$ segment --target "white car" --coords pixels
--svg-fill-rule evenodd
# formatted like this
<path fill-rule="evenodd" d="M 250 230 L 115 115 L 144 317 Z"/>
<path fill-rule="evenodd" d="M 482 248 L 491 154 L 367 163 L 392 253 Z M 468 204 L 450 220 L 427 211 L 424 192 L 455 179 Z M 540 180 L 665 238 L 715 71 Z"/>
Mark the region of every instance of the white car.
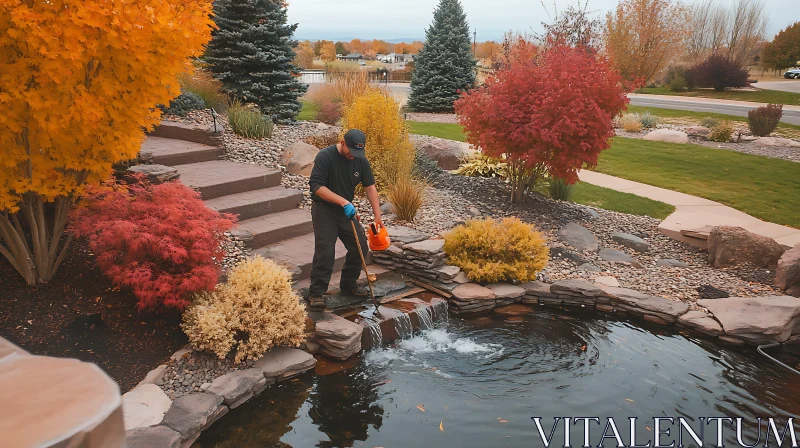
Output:
<path fill-rule="evenodd" d="M 793 68 L 795 69 L 790 69 L 785 72 L 783 76 L 788 79 L 800 79 L 800 68 Z"/>

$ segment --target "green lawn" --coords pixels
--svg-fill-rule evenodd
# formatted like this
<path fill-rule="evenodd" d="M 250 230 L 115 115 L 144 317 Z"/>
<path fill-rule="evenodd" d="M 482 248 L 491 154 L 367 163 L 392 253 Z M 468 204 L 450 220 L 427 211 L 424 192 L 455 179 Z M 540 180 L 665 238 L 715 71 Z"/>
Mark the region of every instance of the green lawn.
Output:
<path fill-rule="evenodd" d="M 764 220 L 794 227 L 800 229 L 800 164 L 793 162 L 751 155 L 690 144 L 675 144 L 614 137 L 611 149 L 602 153 L 597 171 L 607 174 L 717 201 Z M 459 124 L 423 123 L 409 122 L 412 132 L 463 141 L 463 133 Z M 606 205 L 597 207 L 617 210 L 611 204 L 623 199 L 606 199 Z M 576 195 L 576 202 L 587 203 L 593 199 Z M 600 193 L 590 192 L 599 197 Z"/>
<path fill-rule="evenodd" d="M 316 119 L 316 105 L 312 102 L 308 100 L 301 100 L 301 104 L 302 106 L 300 111 L 296 119 L 299 120 L 303 120 L 310 121 Z"/>
<path fill-rule="evenodd" d="M 423 122 L 407 121 L 412 134 L 416 134 L 432 136 L 442 138 L 459 141 L 466 141 L 466 136 L 461 125 L 449 123 L 435 123 Z"/>
<path fill-rule="evenodd" d="M 597 171 L 607 174 L 717 201 L 764 220 L 794 227 L 800 229 L 800 164 L 788 161 L 763 157 L 689 144 L 676 144 L 615 137 L 611 149 L 602 153 Z"/>
<path fill-rule="evenodd" d="M 731 100 L 781 104 L 790 105 L 800 105 L 800 93 L 785 92 L 773 90 L 739 91 L 731 91 L 717 92 L 711 89 L 704 89 L 692 91 L 674 92 L 665 87 L 657 87 L 655 88 L 644 88 L 635 90 L 634 93 L 696 97 L 700 97 Z"/>
<path fill-rule="evenodd" d="M 628 193 L 619 192 L 614 190 L 582 182 L 578 182 L 573 188 L 571 200 L 574 202 L 599 208 L 636 215 L 644 215 L 653 217 L 659 219 L 663 219 L 670 215 L 676 208 L 672 205 Z"/>

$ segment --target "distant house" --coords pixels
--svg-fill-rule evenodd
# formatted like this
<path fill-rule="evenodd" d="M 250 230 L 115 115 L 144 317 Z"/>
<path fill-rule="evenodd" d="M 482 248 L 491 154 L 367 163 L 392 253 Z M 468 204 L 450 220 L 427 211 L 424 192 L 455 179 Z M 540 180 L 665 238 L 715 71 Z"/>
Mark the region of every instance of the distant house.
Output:
<path fill-rule="evenodd" d="M 392 53 L 385 55 L 379 55 L 378 60 L 384 63 L 397 64 L 403 64 L 413 62 L 415 54 L 403 54 Z"/>
<path fill-rule="evenodd" d="M 364 60 L 364 56 L 362 54 L 358 53 L 350 53 L 350 54 L 340 57 L 340 60 L 349 61 L 362 61 Z"/>

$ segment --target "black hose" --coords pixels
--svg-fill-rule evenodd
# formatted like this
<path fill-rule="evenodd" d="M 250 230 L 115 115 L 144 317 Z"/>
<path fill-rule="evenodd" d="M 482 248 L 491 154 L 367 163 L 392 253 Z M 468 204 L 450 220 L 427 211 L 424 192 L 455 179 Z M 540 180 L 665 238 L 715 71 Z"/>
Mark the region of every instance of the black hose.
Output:
<path fill-rule="evenodd" d="M 757 351 L 769 359 L 798 375 L 800 375 L 800 371 L 786 364 L 766 353 L 764 349 L 772 348 L 784 345 L 780 342 L 772 342 L 772 343 L 760 345 L 757 347 Z"/>

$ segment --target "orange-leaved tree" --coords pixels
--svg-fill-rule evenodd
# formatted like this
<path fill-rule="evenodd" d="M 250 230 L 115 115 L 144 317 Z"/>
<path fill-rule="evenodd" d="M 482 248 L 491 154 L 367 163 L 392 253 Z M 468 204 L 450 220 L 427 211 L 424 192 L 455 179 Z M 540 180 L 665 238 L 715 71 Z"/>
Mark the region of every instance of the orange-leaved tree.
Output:
<path fill-rule="evenodd" d="M 650 81 L 671 62 L 679 56 L 684 40 L 687 36 L 688 10 L 679 3 L 672 0 L 620 0 L 616 10 L 607 14 L 603 35 L 603 43 L 605 51 L 621 74 L 626 80 L 644 84 Z"/>
<path fill-rule="evenodd" d="M 113 163 L 136 158 L 146 129 L 158 123 L 161 113 L 156 104 L 166 104 L 179 94 L 178 74 L 187 70 L 189 58 L 199 56 L 211 35 L 211 0 L 0 0 L 0 139 L 0 252 L 31 285 L 50 281 L 70 242 L 63 235 L 68 211 L 87 184 L 96 184 L 110 175 Z"/>

